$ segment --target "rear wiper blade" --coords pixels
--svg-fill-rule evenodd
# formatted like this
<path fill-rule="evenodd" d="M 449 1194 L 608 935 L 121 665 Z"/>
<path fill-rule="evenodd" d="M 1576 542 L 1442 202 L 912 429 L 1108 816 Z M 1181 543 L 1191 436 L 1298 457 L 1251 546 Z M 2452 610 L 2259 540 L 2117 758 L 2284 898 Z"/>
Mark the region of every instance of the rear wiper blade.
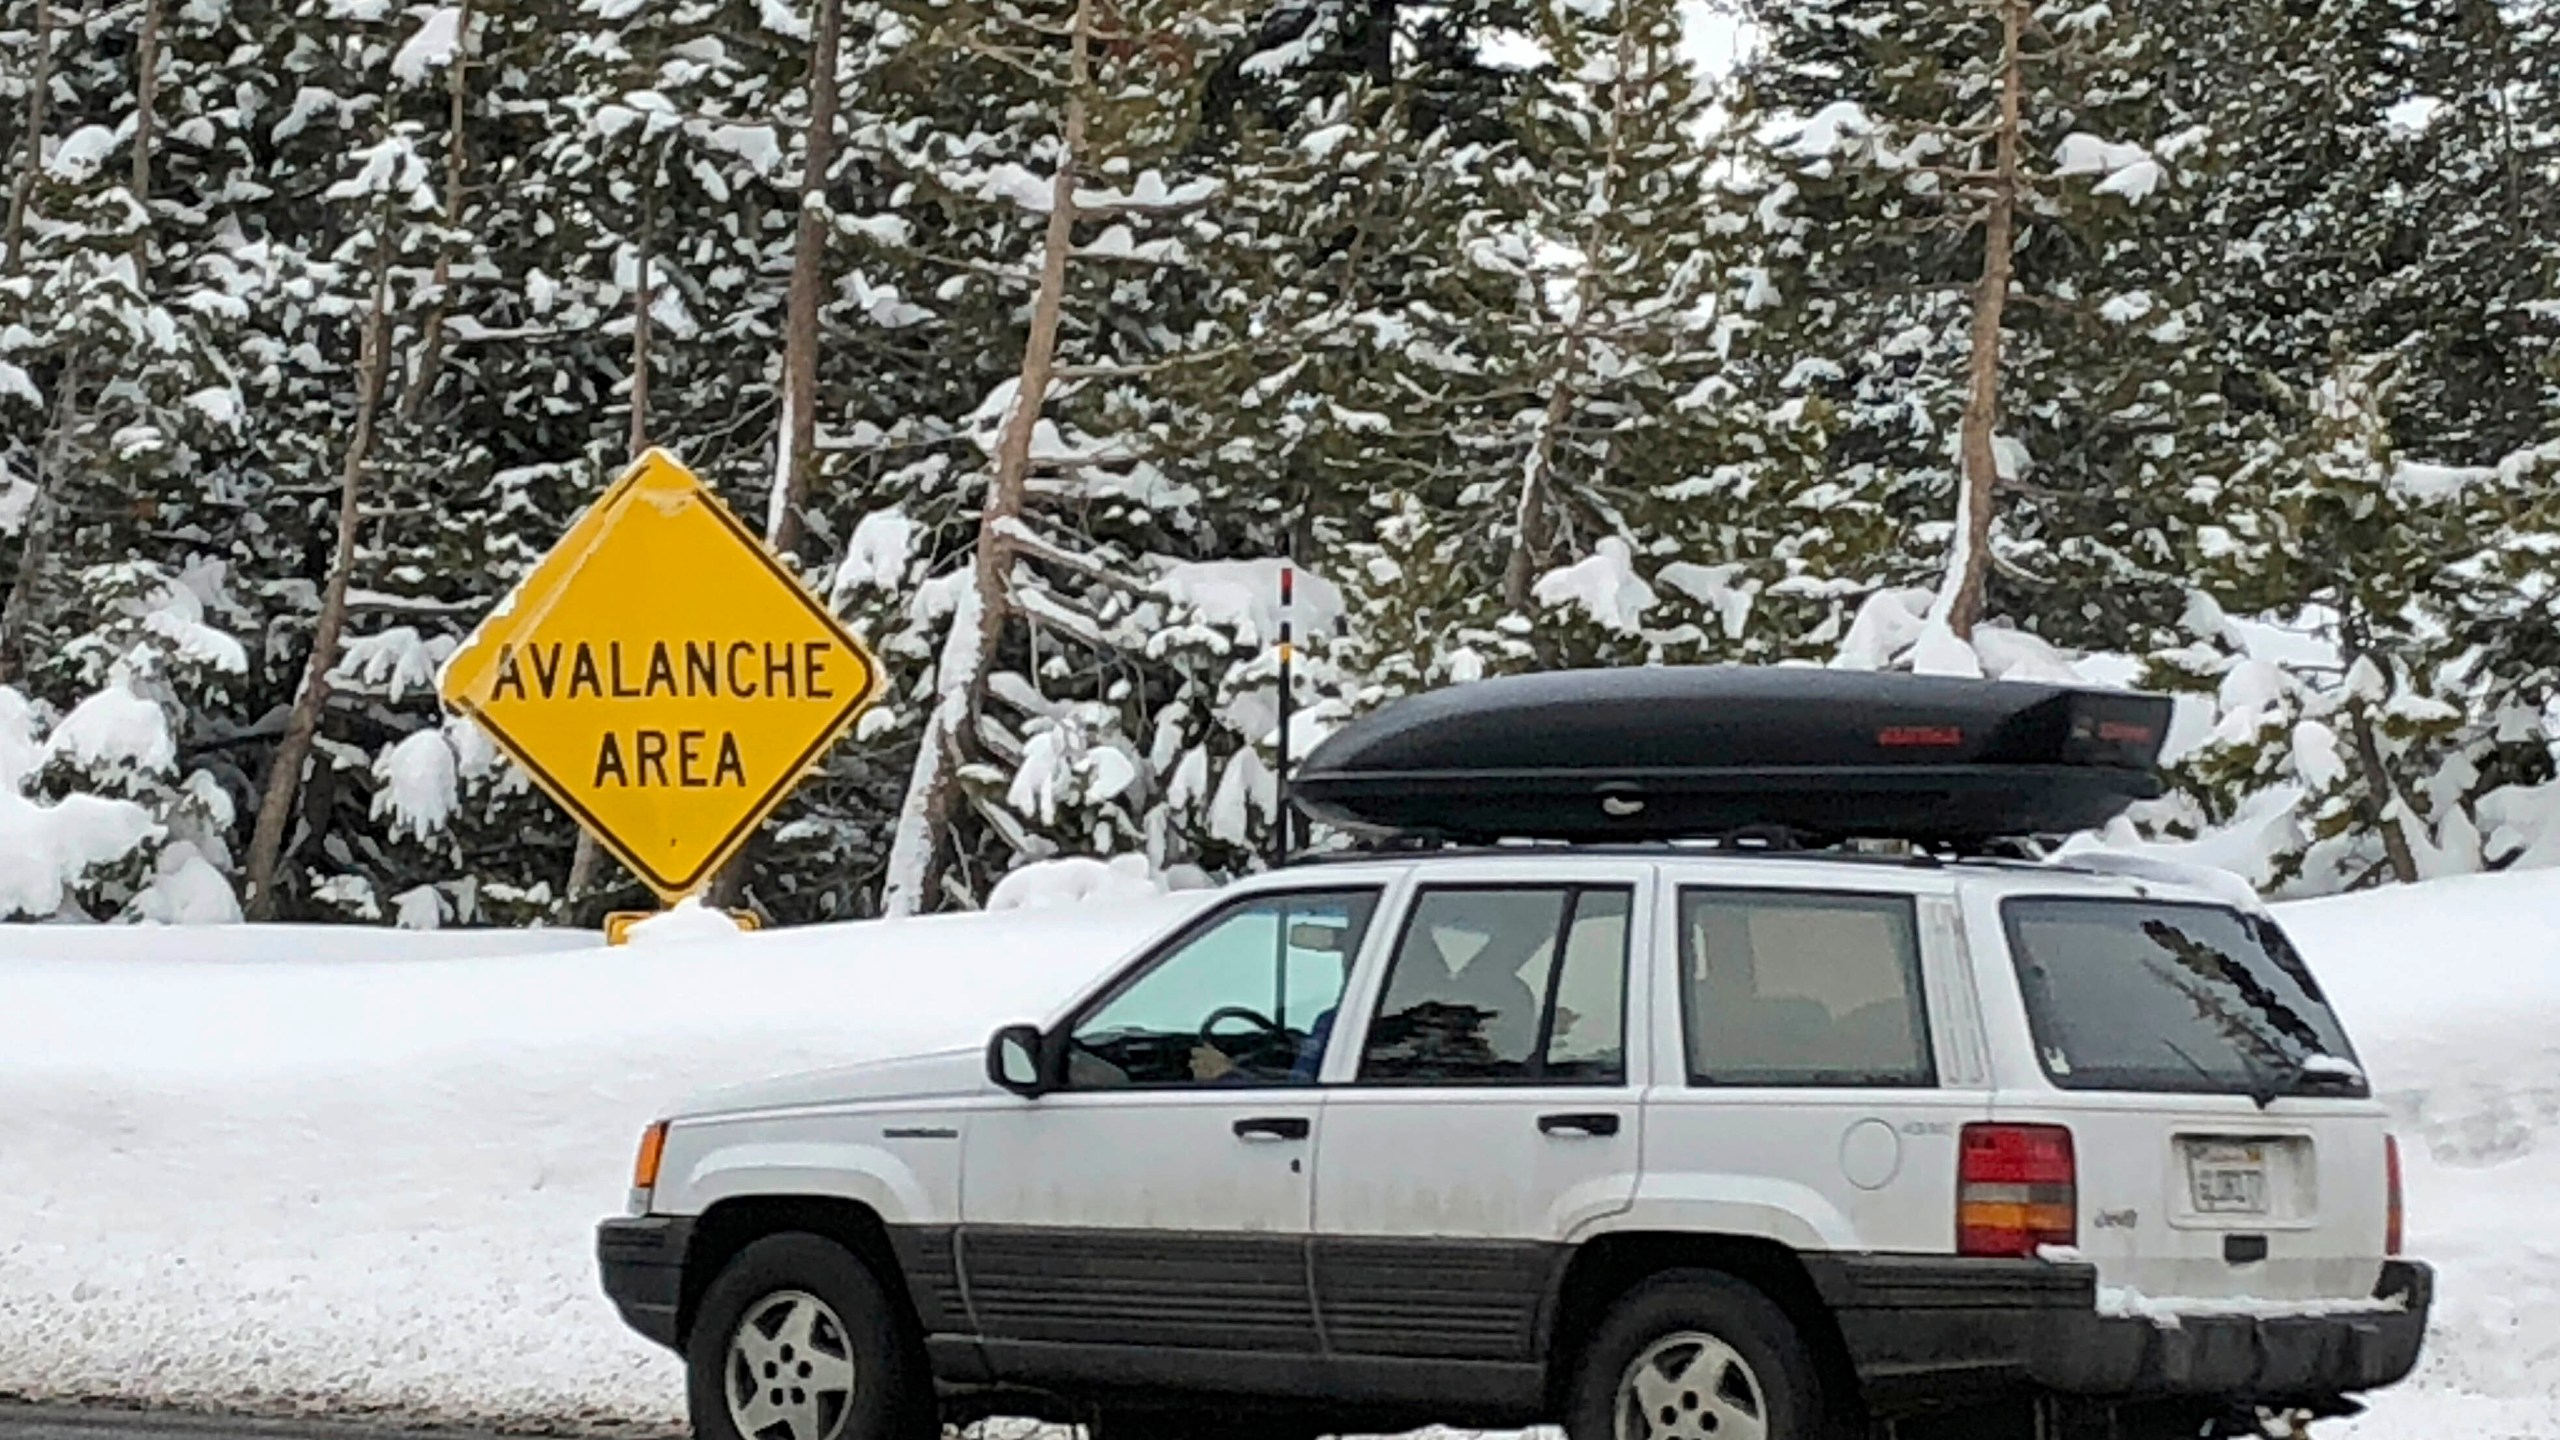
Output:
<path fill-rule="evenodd" d="M 2316 1051 L 2307 1054 L 2283 1057 L 2272 1071 L 2261 1071 L 2252 1065 L 2253 1084 L 2252 1097 L 2263 1111 L 2277 1098 L 2335 1087 L 2355 1091 L 2366 1089 L 2367 1082 L 2361 1070 L 2350 1062 Z"/>
<path fill-rule="evenodd" d="M 2305 1089 L 2336 1087 L 2360 1091 L 2369 1087 L 2368 1077 L 2353 1062 L 2321 1052 L 2312 1052 L 2291 1062 L 2289 1066 L 2290 1088 L 2297 1093 Z"/>

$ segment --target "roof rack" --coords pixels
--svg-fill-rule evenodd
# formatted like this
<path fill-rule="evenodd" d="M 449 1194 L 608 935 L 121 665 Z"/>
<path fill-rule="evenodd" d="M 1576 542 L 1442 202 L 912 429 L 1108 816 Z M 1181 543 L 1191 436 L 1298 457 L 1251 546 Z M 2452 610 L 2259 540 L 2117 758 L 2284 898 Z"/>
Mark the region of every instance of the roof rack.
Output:
<path fill-rule="evenodd" d="M 2094 829 L 2133 803 L 2163 793 L 2156 762 L 2171 712 L 2167 697 L 2089 688 L 1797 668 L 1661 667 L 1557 672 L 1485 681 L 1407 698 L 1343 728 L 1316 750 L 1291 782 L 1291 800 L 1311 818 L 1374 848 L 1414 849 L 1518 840 L 1590 844 L 1675 842 L 1795 854 L 1863 839 L 1901 841 L 1956 857 L 2014 851 L 2019 838 Z"/>

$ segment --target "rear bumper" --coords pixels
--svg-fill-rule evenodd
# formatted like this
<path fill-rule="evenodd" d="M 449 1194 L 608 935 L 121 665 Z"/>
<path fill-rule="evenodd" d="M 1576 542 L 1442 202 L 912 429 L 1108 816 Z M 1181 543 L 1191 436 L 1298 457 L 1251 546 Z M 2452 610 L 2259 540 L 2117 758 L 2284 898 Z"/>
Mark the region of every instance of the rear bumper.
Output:
<path fill-rule="evenodd" d="M 2109 1400 L 2188 1398 L 2257 1403 L 2323 1401 L 2396 1383 L 2415 1366 L 2432 1300 L 2432 1272 L 2421 1263 L 2388 1262 L 2374 1295 L 2400 1301 L 2396 1309 L 2309 1316 L 2190 1315 L 2168 1322 L 2100 1314 L 2094 1267 L 2040 1262 L 1833 1255 L 1812 1267 L 1873 1408 L 1885 1412 L 2030 1388 Z"/>
<path fill-rule="evenodd" d="M 2421 1263 L 2390 1262 L 2375 1290 L 2376 1299 L 2400 1299 L 2399 1309 L 2312 1316 L 2183 1315 L 2173 1327 L 2144 1318 L 2077 1317 L 2056 1329 L 2034 1354 L 2030 1370 L 2038 1382 L 2055 1390 L 2084 1395 L 2205 1395 L 2255 1401 L 2314 1400 L 2390 1386 L 2406 1376 L 2418 1360 L 2432 1298 L 2432 1271 Z"/>
<path fill-rule="evenodd" d="M 598 1226 L 597 1251 L 602 1287 L 627 1324 L 646 1338 L 670 1349 L 680 1349 L 679 1324 L 684 1260 L 694 1224 L 690 1218 L 658 1216 L 608 1218 Z"/>

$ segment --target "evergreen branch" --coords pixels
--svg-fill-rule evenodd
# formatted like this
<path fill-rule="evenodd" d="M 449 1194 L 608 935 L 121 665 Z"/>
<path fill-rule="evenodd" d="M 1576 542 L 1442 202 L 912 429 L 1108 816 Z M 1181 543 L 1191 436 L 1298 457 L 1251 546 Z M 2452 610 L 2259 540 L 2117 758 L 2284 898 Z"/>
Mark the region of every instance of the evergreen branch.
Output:
<path fill-rule="evenodd" d="M 979 274 L 1011 284 L 1036 283 L 1037 276 L 1025 272 L 1021 267 L 1008 267 L 964 257 L 944 255 L 909 243 L 875 241 L 877 248 L 895 255 L 901 255 L 926 263 Z"/>
<path fill-rule="evenodd" d="M 1056 367 L 1054 372 L 1061 380 L 1140 378 L 1187 366 L 1206 363 L 1245 352 L 1252 347 L 1250 341 L 1237 341 L 1205 350 L 1177 353 L 1153 361 L 1135 364 L 1109 364 L 1063 365 Z"/>
<path fill-rule="evenodd" d="M 1091 580 L 1136 596 L 1154 597 L 1155 592 L 1092 557 L 1065 548 L 1040 536 L 1020 517 L 1005 517 L 996 527 L 1015 553 L 1051 563 Z"/>
<path fill-rule="evenodd" d="M 1989 560 L 1993 567 L 2012 579 L 2035 588 L 2050 588 L 2055 582 L 2049 578 L 2037 576 L 2020 565 L 2013 559 L 2003 554 L 1996 547 L 1989 553 Z M 2017 488 L 2014 481 L 2009 483 L 2012 489 Z"/>
<path fill-rule="evenodd" d="M 1021 57 L 1022 53 L 971 36 L 963 40 L 962 47 L 972 53 L 1000 64 L 1045 87 L 1057 84 L 1057 78 Z"/>
<path fill-rule="evenodd" d="M 1022 617 L 1036 625 L 1043 622 L 1094 648 L 1109 648 L 1109 641 L 1099 619 L 1042 590 L 1016 586 L 1011 593 L 1012 606 Z"/>
<path fill-rule="evenodd" d="M 866 444 L 839 437 L 830 439 L 822 434 L 814 446 L 819 452 L 834 454 L 868 454 L 879 455 L 933 449 L 953 444 L 966 438 L 957 434 L 921 437 L 908 440 L 879 442 Z"/>

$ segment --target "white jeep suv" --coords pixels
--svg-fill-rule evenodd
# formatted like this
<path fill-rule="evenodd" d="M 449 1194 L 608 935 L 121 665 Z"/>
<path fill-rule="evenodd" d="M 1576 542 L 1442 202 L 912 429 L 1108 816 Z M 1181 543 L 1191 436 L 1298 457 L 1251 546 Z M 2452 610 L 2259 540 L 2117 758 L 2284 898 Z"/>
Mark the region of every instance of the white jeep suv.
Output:
<path fill-rule="evenodd" d="M 1288 868 L 1222 892 L 1057 1013 L 1000 1031 L 984 1053 L 929 1055 L 755 1087 L 692 1107 L 650 1132 L 630 1213 L 601 1227 L 603 1283 L 633 1327 L 685 1355 L 700 1440 L 910 1440 L 946 1421 L 1020 1414 L 1195 1440 L 1558 1422 L 1573 1440 L 1800 1440 L 1839 1435 L 2199 1435 L 2259 1406 L 2336 1413 L 2412 1368 L 2430 1304 L 2428 1269 L 2399 1257 L 2398 1166 L 2386 1123 L 2314 978 L 2265 914 L 2178 882 L 2023 862 L 1871 858 L 1661 845 L 1383 855 Z"/>

